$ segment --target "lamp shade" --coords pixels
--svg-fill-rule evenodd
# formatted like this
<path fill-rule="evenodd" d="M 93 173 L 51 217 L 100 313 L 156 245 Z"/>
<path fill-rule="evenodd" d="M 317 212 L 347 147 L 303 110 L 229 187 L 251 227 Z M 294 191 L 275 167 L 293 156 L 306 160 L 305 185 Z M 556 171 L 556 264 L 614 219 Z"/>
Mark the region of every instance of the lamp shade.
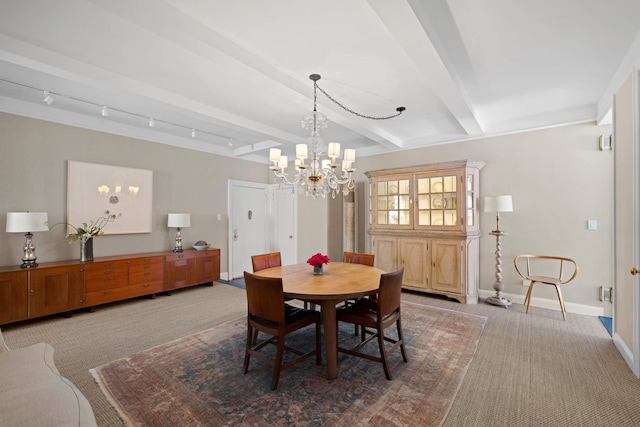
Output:
<path fill-rule="evenodd" d="M 484 202 L 484 212 L 513 212 L 512 197 L 511 195 L 502 195 L 498 196 L 489 196 L 485 197 Z"/>
<path fill-rule="evenodd" d="M 190 213 L 168 213 L 168 221 L 167 226 L 171 228 L 179 228 L 190 227 Z"/>
<path fill-rule="evenodd" d="M 24 233 L 33 232 L 48 231 L 48 216 L 47 212 L 7 212 L 6 228 L 6 232 L 19 232 Z"/>

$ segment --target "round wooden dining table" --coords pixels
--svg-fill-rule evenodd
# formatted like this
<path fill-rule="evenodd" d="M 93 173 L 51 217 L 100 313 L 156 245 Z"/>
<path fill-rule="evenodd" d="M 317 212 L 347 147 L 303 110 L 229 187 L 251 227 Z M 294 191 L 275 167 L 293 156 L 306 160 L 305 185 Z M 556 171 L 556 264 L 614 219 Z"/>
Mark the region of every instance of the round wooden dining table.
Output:
<path fill-rule="evenodd" d="M 300 264 L 276 267 L 258 271 L 256 275 L 266 277 L 282 277 L 284 294 L 285 298 L 291 298 L 320 304 L 322 312 L 326 359 L 329 379 L 335 379 L 337 375 L 337 336 L 336 305 L 342 301 L 353 298 L 376 294 L 379 288 L 380 278 L 384 271 L 376 268 L 358 264 L 338 262 L 331 262 L 323 266 L 324 273 L 320 275 L 313 275 L 313 267 L 307 264 Z"/>

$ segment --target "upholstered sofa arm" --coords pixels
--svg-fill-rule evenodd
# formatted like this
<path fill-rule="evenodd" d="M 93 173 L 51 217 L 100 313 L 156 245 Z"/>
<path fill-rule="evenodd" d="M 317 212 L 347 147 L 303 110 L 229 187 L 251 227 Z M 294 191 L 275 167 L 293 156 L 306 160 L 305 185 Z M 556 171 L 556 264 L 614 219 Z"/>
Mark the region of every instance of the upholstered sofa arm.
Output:
<path fill-rule="evenodd" d="M 39 426 L 43 427 L 66 426 L 96 426 L 95 418 L 90 404 L 86 398 L 73 383 L 61 375 L 54 363 L 52 346 L 45 343 L 34 344 L 26 347 L 8 350 L 0 333 L 0 403 L 0 425 L 15 426 Z"/>

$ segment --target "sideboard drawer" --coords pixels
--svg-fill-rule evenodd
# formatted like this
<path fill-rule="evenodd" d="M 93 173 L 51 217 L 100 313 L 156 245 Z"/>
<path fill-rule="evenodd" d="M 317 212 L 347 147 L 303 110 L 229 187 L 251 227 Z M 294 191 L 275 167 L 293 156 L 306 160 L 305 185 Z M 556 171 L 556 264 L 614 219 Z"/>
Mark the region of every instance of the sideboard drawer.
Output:
<path fill-rule="evenodd" d="M 85 279 L 89 279 L 101 277 L 125 275 L 128 274 L 128 269 L 129 263 L 125 260 L 116 260 L 118 261 L 113 261 L 94 263 L 87 263 L 85 267 Z"/>
<path fill-rule="evenodd" d="M 163 269 L 157 269 L 153 270 L 131 273 L 129 275 L 129 284 L 133 285 L 134 284 L 138 284 L 147 282 L 160 281 L 162 284 L 164 277 L 164 273 Z"/>
<path fill-rule="evenodd" d="M 85 277 L 85 292 L 101 291 L 102 290 L 123 287 L 128 285 L 128 277 L 125 273 L 124 275 L 108 276 L 102 277 L 98 277 L 87 279 Z"/>
<path fill-rule="evenodd" d="M 139 284 L 116 288 L 92 292 L 87 292 L 85 295 L 85 306 L 93 306 L 140 296 L 162 292 L 163 288 L 163 281 L 154 282 Z"/>

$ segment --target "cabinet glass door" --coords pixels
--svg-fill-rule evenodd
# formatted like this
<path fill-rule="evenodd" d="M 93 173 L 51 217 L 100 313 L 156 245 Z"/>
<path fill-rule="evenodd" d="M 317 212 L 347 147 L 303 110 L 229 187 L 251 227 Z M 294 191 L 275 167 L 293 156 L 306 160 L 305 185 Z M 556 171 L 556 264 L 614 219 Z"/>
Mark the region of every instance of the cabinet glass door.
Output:
<path fill-rule="evenodd" d="M 376 185 L 376 191 L 375 202 L 376 206 L 375 215 L 375 222 L 377 226 L 402 227 L 406 227 L 411 226 L 411 207 L 410 184 L 410 179 L 392 179 L 388 180 L 378 181 Z"/>
<path fill-rule="evenodd" d="M 467 226 L 471 227 L 475 226 L 476 222 L 475 215 L 475 209 L 474 202 L 475 198 L 474 189 L 474 175 L 469 173 L 466 177 L 466 204 Z"/>
<path fill-rule="evenodd" d="M 420 227 L 449 227 L 458 225 L 458 210 L 457 189 L 458 175 L 445 175 L 443 176 L 417 177 L 417 225 Z"/>

